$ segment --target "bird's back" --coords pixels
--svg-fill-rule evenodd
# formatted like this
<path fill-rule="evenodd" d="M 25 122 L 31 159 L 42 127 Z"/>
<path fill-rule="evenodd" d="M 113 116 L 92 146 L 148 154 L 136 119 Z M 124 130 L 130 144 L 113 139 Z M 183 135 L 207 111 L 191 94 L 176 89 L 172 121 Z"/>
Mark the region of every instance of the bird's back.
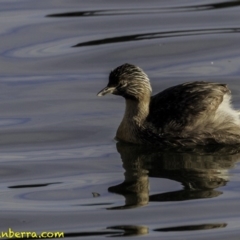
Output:
<path fill-rule="evenodd" d="M 149 108 L 149 114 L 146 121 L 151 124 L 155 130 L 156 133 L 168 136 L 184 138 L 198 138 L 204 143 L 204 138 L 219 141 L 215 137 L 224 138 L 223 134 L 229 135 L 230 139 L 234 138 L 234 141 L 238 141 L 240 144 L 240 140 L 235 139 L 240 135 L 240 125 L 237 112 L 231 108 L 230 101 L 230 91 L 226 85 L 224 84 L 205 82 L 193 82 L 189 83 L 186 83 L 169 88 L 161 92 L 154 96 L 152 96 Z M 232 140 L 225 139 L 227 142 Z"/>

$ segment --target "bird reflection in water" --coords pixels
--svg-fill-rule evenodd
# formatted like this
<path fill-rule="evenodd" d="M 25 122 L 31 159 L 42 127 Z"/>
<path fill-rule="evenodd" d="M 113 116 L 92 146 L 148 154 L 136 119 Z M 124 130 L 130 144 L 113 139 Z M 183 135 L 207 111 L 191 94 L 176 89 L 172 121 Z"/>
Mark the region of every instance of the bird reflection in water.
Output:
<path fill-rule="evenodd" d="M 179 201 L 217 197 L 223 193 L 216 189 L 225 185 L 229 181 L 228 170 L 234 167 L 235 163 L 240 159 L 240 148 L 228 146 L 217 146 L 205 148 L 197 148 L 186 151 L 168 149 L 162 150 L 130 144 L 118 142 L 116 146 L 123 162 L 125 180 L 119 185 L 109 187 L 109 192 L 120 194 L 125 197 L 125 206 L 117 206 L 107 209 L 123 209 L 134 208 L 144 206 L 151 202 Z M 149 177 L 160 178 L 165 178 L 180 182 L 183 186 L 182 190 L 149 195 Z"/>

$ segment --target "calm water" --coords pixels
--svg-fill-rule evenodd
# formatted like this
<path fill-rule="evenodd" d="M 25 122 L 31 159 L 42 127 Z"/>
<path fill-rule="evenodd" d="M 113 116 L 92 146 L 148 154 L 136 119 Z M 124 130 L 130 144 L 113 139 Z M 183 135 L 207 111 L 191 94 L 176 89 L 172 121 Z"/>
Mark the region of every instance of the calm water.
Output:
<path fill-rule="evenodd" d="M 155 93 L 174 84 L 194 80 L 209 80 L 227 83 L 232 90 L 234 107 L 240 108 L 240 13 L 240 1 L 221 2 L 213 0 L 197 1 L 184 0 L 160 1 L 126 0 L 120 1 L 38 0 L 0 0 L 0 7 L 0 139 L 0 209 L 0 231 L 6 231 L 9 227 L 16 231 L 64 231 L 67 238 L 103 239 L 107 237 L 117 237 L 151 239 L 239 239 L 240 203 L 240 156 L 238 149 L 213 149 L 207 153 L 199 149 L 193 152 L 181 153 L 148 149 L 119 144 L 114 141 L 114 134 L 124 112 L 124 100 L 115 96 L 96 98 L 96 93 L 106 85 L 109 71 L 117 66 L 126 62 L 138 65 L 146 71 L 150 78 Z"/>

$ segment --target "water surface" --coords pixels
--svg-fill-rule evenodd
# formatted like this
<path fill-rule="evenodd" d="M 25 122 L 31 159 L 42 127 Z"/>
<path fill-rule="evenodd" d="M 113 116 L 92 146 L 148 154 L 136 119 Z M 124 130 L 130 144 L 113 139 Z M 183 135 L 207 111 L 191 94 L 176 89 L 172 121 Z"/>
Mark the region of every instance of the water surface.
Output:
<path fill-rule="evenodd" d="M 106 85 L 109 71 L 117 66 L 126 62 L 135 64 L 144 69 L 150 78 L 154 94 L 165 88 L 185 81 L 200 80 L 216 81 L 228 84 L 232 91 L 234 108 L 240 108 L 239 68 L 240 62 L 240 28 L 239 1 L 221 1 L 209 0 L 198 2 L 190 1 L 128 1 L 114 2 L 106 0 L 102 1 L 50 0 L 35 1 L 25 0 L 2 0 L 0 4 L 1 45 L 0 52 L 0 113 L 0 145 L 1 183 L 0 188 L 1 232 L 11 228 L 16 231 L 64 231 L 66 238 L 102 239 L 108 237 L 119 237 L 149 239 L 239 239 L 239 196 L 240 170 L 238 149 L 218 148 L 205 152 L 200 149 L 188 153 L 147 149 L 117 144 L 114 140 L 115 131 L 124 113 L 124 100 L 115 96 L 96 98 L 96 93 Z"/>

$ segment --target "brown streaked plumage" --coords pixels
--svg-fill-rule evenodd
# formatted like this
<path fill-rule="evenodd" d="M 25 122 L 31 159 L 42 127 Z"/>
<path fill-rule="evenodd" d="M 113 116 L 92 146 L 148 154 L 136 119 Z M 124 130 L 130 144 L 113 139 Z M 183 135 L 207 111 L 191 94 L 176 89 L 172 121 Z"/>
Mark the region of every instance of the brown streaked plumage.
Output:
<path fill-rule="evenodd" d="M 123 141 L 139 144 L 151 144 L 175 146 L 187 146 L 214 144 L 240 144 L 240 126 L 239 113 L 231 107 L 231 98 L 230 91 L 226 84 L 207 82 L 190 82 L 171 87 L 151 97 L 151 85 L 148 77 L 141 68 L 130 64 L 123 64 L 110 73 L 108 86 L 99 92 L 97 96 L 102 96 L 108 93 L 123 96 L 126 100 L 126 107 L 123 119 L 117 131 L 116 138 Z"/>

